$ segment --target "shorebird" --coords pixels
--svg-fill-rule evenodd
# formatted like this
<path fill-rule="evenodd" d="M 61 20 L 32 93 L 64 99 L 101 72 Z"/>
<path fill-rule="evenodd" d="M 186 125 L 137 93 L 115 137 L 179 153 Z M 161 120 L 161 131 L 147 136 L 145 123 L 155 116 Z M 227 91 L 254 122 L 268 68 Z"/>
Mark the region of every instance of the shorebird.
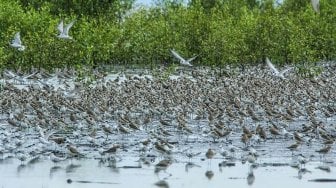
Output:
<path fill-rule="evenodd" d="M 248 143 L 250 138 L 250 135 L 248 135 L 243 133 L 241 137 L 241 141 L 243 142 L 246 147 Z"/>
<path fill-rule="evenodd" d="M 18 158 L 21 162 L 22 165 L 28 158 L 29 157 L 28 154 L 24 153 L 18 153 L 17 156 L 17 160 Z"/>
<path fill-rule="evenodd" d="M 103 130 L 106 135 L 106 141 L 107 141 L 109 134 L 113 134 L 112 128 L 108 125 L 106 124 L 103 125 Z"/>
<path fill-rule="evenodd" d="M 247 135 L 251 135 L 251 131 L 245 126 L 243 126 L 243 133 Z"/>
<path fill-rule="evenodd" d="M 291 152 L 292 150 L 292 156 L 294 152 L 294 151 L 298 149 L 298 147 L 302 144 L 299 142 L 297 142 L 287 147 L 287 150 L 288 148 Z"/>
<path fill-rule="evenodd" d="M 212 159 L 216 153 L 211 149 L 208 149 L 208 150 L 205 155 L 207 155 L 205 156 L 209 159 Z"/>
<path fill-rule="evenodd" d="M 172 163 L 173 162 L 169 159 L 165 159 L 161 160 L 158 164 L 155 165 L 155 171 L 154 169 L 155 174 L 160 173 L 158 172 L 162 171 L 166 172 L 166 170 Z"/>
<path fill-rule="evenodd" d="M 171 151 L 169 147 L 164 143 L 155 142 L 154 145 L 154 146 L 156 150 L 157 151 L 161 154 L 166 155 L 170 155 L 171 153 Z"/>
<path fill-rule="evenodd" d="M 269 130 L 273 137 L 274 138 L 278 135 L 280 135 L 280 133 L 278 129 L 277 129 L 274 125 L 270 127 Z"/>
<path fill-rule="evenodd" d="M 279 131 L 281 131 L 279 133 L 286 138 L 287 138 L 291 135 L 293 134 L 289 132 L 283 127 L 280 127 Z"/>
<path fill-rule="evenodd" d="M 267 138 L 266 132 L 265 131 L 262 127 L 258 125 L 256 129 L 256 132 L 260 137 L 262 139 L 265 141 Z"/>
<path fill-rule="evenodd" d="M 197 56 L 191 57 L 193 58 L 187 59 L 187 60 L 182 57 L 176 52 L 174 50 L 170 50 L 171 52 L 174 56 L 175 57 L 180 61 L 180 64 L 189 66 L 193 66 L 190 62 L 194 60 Z"/>
<path fill-rule="evenodd" d="M 55 154 L 51 152 L 49 155 L 51 161 L 55 163 L 57 163 L 63 161 L 67 159 L 67 157 L 62 158 L 54 155 Z"/>
<path fill-rule="evenodd" d="M 216 154 L 215 151 L 210 148 L 209 148 L 205 155 L 207 159 L 210 159 L 209 165 L 211 165 L 211 160 L 214 156 Z"/>
<path fill-rule="evenodd" d="M 304 156 L 301 154 L 299 154 L 297 158 L 298 161 L 301 166 L 301 167 L 305 165 L 305 164 L 309 162 L 309 159 L 308 159 Z"/>
<path fill-rule="evenodd" d="M 273 64 L 271 62 L 267 56 L 266 58 L 266 62 L 267 64 L 270 68 L 274 74 L 274 75 L 283 79 L 285 79 L 284 74 L 290 70 L 293 68 L 291 67 L 281 71 L 280 73 L 279 70 L 275 68 Z"/>
<path fill-rule="evenodd" d="M 247 158 L 247 160 L 251 165 L 255 163 L 256 159 L 256 155 L 254 153 L 250 152 L 249 151 Z"/>
<path fill-rule="evenodd" d="M 71 27 L 72 27 L 75 22 L 75 20 L 74 20 L 64 27 L 63 23 L 63 19 L 59 24 L 57 28 L 58 29 L 60 33 L 57 37 L 63 39 L 72 39 L 71 35 L 70 37 L 69 35 L 69 31 Z"/>
<path fill-rule="evenodd" d="M 117 150 L 117 149 L 121 147 L 119 144 L 114 144 L 113 146 L 106 150 L 101 153 L 106 154 L 104 153 L 112 154 L 116 154 Z"/>
<path fill-rule="evenodd" d="M 78 156 L 76 157 L 80 156 L 83 156 L 83 154 L 82 154 L 74 147 L 68 144 L 67 147 L 67 148 L 69 152 L 72 156 Z"/>
<path fill-rule="evenodd" d="M 331 145 L 328 145 L 318 150 L 315 151 L 317 152 L 324 155 L 328 153 L 330 151 L 331 147 Z"/>
<path fill-rule="evenodd" d="M 311 2 L 313 9 L 316 13 L 319 13 L 320 9 L 320 7 L 319 0 L 311 0 Z"/>
<path fill-rule="evenodd" d="M 22 45 L 22 42 L 20 36 L 20 32 L 17 32 L 14 37 L 14 38 L 10 44 L 10 46 L 11 46 L 18 49 L 20 51 L 24 51 L 26 47 Z"/>
<path fill-rule="evenodd" d="M 185 154 L 189 159 L 190 160 L 194 157 L 200 155 L 201 153 L 202 152 L 192 153 L 191 151 L 187 151 Z"/>
<path fill-rule="evenodd" d="M 59 137 L 54 136 L 52 138 L 51 136 L 48 140 L 54 141 L 56 144 L 62 144 L 66 142 L 66 138 L 64 137 L 57 136 Z"/>
<path fill-rule="evenodd" d="M 335 141 L 335 139 L 328 139 L 330 140 L 326 140 L 322 143 L 325 145 L 332 145 Z"/>

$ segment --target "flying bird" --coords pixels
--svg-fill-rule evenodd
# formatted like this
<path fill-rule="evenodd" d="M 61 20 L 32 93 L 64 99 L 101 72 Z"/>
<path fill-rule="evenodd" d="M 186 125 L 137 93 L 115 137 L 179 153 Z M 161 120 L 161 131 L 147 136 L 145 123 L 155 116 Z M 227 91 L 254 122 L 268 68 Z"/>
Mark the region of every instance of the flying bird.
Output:
<path fill-rule="evenodd" d="M 75 20 L 71 22 L 67 25 L 64 28 L 63 19 L 59 24 L 57 28 L 58 29 L 60 33 L 57 37 L 63 39 L 72 39 L 71 35 L 70 37 L 69 35 L 69 31 L 71 27 L 72 27 L 75 22 Z"/>
<path fill-rule="evenodd" d="M 26 47 L 23 45 L 22 46 L 22 42 L 20 36 L 20 32 L 17 32 L 14 37 L 14 38 L 10 44 L 10 46 L 11 46 L 18 49 L 20 51 L 24 51 Z"/>
<path fill-rule="evenodd" d="M 189 66 L 193 66 L 190 62 L 194 60 L 197 56 L 195 56 L 191 58 L 186 60 L 182 57 L 175 51 L 174 50 L 170 50 L 173 55 L 180 61 L 180 64 Z"/>
<path fill-rule="evenodd" d="M 316 13 L 319 13 L 320 9 L 320 5 L 319 0 L 311 0 L 311 3 L 313 8 Z"/>
<path fill-rule="evenodd" d="M 266 57 L 266 62 L 267 64 L 270 68 L 274 74 L 274 75 L 283 79 L 285 79 L 284 74 L 290 70 L 293 68 L 291 67 L 281 71 L 280 73 L 278 70 L 279 69 L 276 69 L 269 59 L 270 58 Z"/>

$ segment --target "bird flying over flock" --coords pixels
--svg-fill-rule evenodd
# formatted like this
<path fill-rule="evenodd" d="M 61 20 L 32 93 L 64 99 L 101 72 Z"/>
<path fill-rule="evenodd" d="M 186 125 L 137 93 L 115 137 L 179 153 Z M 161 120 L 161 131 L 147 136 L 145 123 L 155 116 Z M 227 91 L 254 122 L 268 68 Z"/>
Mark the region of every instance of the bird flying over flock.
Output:
<path fill-rule="evenodd" d="M 187 60 L 182 57 L 174 50 L 170 50 L 171 52 L 174 56 L 175 57 L 180 61 L 180 64 L 190 66 L 192 66 L 191 61 L 192 61 L 198 56 L 195 56 L 191 58 L 187 59 Z"/>
<path fill-rule="evenodd" d="M 57 28 L 59 32 L 59 35 L 57 35 L 58 38 L 63 39 L 71 40 L 72 38 L 69 34 L 69 30 L 71 29 L 75 22 L 75 20 L 74 20 L 65 26 L 64 25 L 63 21 L 62 19 Z M 11 47 L 15 48 L 20 51 L 24 51 L 26 48 L 22 43 L 20 35 L 20 32 L 17 32 L 14 37 L 10 44 Z M 174 57 L 178 59 L 181 65 L 192 66 L 191 61 L 192 61 L 197 58 L 197 56 L 187 59 L 184 58 L 180 55 L 173 49 L 171 50 L 170 50 Z M 289 68 L 282 71 L 281 72 L 277 70 L 268 58 L 266 58 L 266 62 L 274 74 L 274 75 L 279 77 L 283 79 L 285 78 L 284 75 L 287 71 L 291 70 L 293 68 Z M 319 0 L 311 0 L 311 4 L 313 9 L 316 13 L 320 13 L 320 4 Z"/>
<path fill-rule="evenodd" d="M 71 27 L 72 27 L 75 22 L 75 20 L 74 20 L 68 24 L 64 27 L 63 20 L 59 23 L 59 24 L 57 28 L 58 29 L 60 33 L 57 37 L 63 39 L 72 39 L 71 35 L 70 37 L 69 35 L 69 31 Z"/>
<path fill-rule="evenodd" d="M 74 20 L 65 26 L 64 27 L 63 20 L 62 20 L 57 27 L 58 31 L 59 31 L 59 35 L 57 37 L 61 39 L 72 39 L 71 35 L 70 37 L 69 35 L 69 31 L 74 24 L 75 22 L 75 20 Z M 22 43 L 20 35 L 20 32 L 17 32 L 14 37 L 10 44 L 11 47 L 15 48 L 20 51 L 24 51 L 26 48 Z"/>
<path fill-rule="evenodd" d="M 18 49 L 19 51 L 23 51 L 25 50 L 25 46 L 23 45 L 22 44 L 21 38 L 20 36 L 20 32 L 17 32 L 14 37 L 14 38 L 10 44 L 10 46 L 12 46 L 14 48 Z"/>
<path fill-rule="evenodd" d="M 274 66 L 271 62 L 267 56 L 266 61 L 266 63 L 269 67 L 275 76 L 279 77 L 283 79 L 285 79 L 284 74 L 293 68 L 293 67 L 288 68 L 284 70 L 280 71 L 274 67 Z"/>

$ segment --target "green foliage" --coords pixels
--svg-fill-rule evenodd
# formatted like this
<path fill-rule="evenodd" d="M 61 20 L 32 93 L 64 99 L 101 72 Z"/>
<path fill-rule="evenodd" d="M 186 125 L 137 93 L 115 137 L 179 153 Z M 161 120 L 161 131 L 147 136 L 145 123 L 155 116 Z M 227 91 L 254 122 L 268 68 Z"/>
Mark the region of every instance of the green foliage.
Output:
<path fill-rule="evenodd" d="M 259 63 L 264 61 L 265 57 L 270 57 L 274 63 L 289 63 L 310 65 L 316 61 L 327 60 L 336 60 L 336 1 L 332 0 L 321 1 L 321 13 L 315 13 L 310 4 L 310 0 L 285 0 L 283 5 L 275 6 L 274 0 L 227 0 L 223 1 L 203 0 L 194 0 L 187 4 L 182 0 L 157 0 L 161 6 L 130 9 L 134 1 L 112 1 L 104 0 L 72 1 L 64 0 L 58 1 L 50 0 L 46 1 L 36 0 L 1 0 L 0 5 L 0 68 L 19 68 L 42 67 L 48 69 L 71 66 L 80 69 L 84 67 L 94 67 L 100 64 L 134 64 L 150 66 L 154 68 L 164 63 L 176 61 L 169 49 L 174 49 L 186 58 L 199 55 L 193 64 L 198 65 L 207 65 L 223 67 L 227 64 L 236 65 L 243 63 Z M 56 27 L 62 18 L 66 24 L 75 19 L 76 21 L 69 34 L 75 39 L 71 40 L 62 40 L 56 37 L 58 33 Z M 23 44 L 27 47 L 25 51 L 21 52 L 10 47 L 9 43 L 17 31 L 20 31 Z M 305 67 L 298 69 L 302 72 L 308 72 Z M 167 75 L 172 72 L 168 68 Z"/>
<path fill-rule="evenodd" d="M 113 0 L 115 1 L 107 0 L 56 0 L 58 1 L 52 0 L 19 0 L 19 2 L 24 8 L 28 10 L 32 8 L 36 10 L 40 10 L 42 8 L 47 5 L 50 9 L 49 12 L 53 15 L 76 15 L 82 17 L 82 16 L 87 17 L 100 18 L 104 17 L 109 19 L 113 18 L 116 20 L 120 20 L 122 15 L 132 8 L 132 4 L 133 4 L 135 0 Z"/>

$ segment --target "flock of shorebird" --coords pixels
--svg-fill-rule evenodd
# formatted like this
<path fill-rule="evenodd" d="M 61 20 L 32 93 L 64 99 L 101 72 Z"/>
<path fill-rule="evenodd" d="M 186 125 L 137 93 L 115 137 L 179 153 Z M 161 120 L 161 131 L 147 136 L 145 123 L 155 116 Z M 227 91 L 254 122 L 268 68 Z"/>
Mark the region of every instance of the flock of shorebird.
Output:
<path fill-rule="evenodd" d="M 190 159 L 198 156 L 204 151 L 204 157 L 210 160 L 217 155 L 229 159 L 240 159 L 234 154 L 238 149 L 242 154 L 240 160 L 255 164 L 259 155 L 257 151 L 267 143 L 271 144 L 275 142 L 292 143 L 287 145 L 278 145 L 280 152 L 268 151 L 277 154 L 290 153 L 300 168 L 312 159 L 304 156 L 300 148 L 307 146 L 306 150 L 319 154 L 325 161 L 328 154 L 335 155 L 332 151 L 336 136 L 336 87 L 335 64 L 324 65 L 324 71 L 318 79 L 304 79 L 294 75 L 285 80 L 284 74 L 293 68 L 278 71 L 267 57 L 266 63 L 276 77 L 271 77 L 261 67 L 252 67 L 244 71 L 232 69 L 227 69 L 228 77 L 219 77 L 210 70 L 198 67 L 186 72 L 181 77 L 163 80 L 147 75 L 121 73 L 113 79 L 103 73 L 94 73 L 97 81 L 90 85 L 76 80 L 76 73 L 71 70 L 64 70 L 50 74 L 42 70 L 26 75 L 5 71 L 2 78 L 0 96 L 0 154 L 2 159 L 13 156 L 23 162 L 37 157 L 46 156 L 56 163 L 75 157 L 88 157 L 99 158 L 104 162 L 115 164 L 118 152 L 132 151 L 138 154 L 143 164 L 151 164 L 147 157 L 165 157 L 155 165 L 155 172 L 165 171 L 173 162 L 172 155 L 184 153 Z M 69 31 L 74 21 L 64 27 L 62 21 L 58 27 L 60 33 L 57 37 L 70 40 Z M 179 148 L 179 144 L 190 145 L 199 141 L 211 147 L 206 151 L 192 150 L 191 147 Z M 10 45 L 21 51 L 25 49 L 18 32 Z M 183 65 L 192 66 L 191 62 L 198 56 L 186 60 L 174 50 L 170 51 Z M 318 1 L 312 0 L 314 10 L 318 10 Z M 224 161 L 220 166 L 230 165 L 230 161 Z M 247 175 L 254 177 L 252 167 Z M 324 170 L 329 166 L 318 166 Z"/>
<path fill-rule="evenodd" d="M 287 153 L 289 158 L 294 157 L 298 166 L 311 162 L 306 153 L 321 155 L 322 160 L 327 162 L 334 155 L 333 148 L 336 136 L 335 111 L 336 88 L 335 65 L 331 63 L 324 65 L 324 71 L 318 79 L 303 79 L 293 73 L 285 80 L 269 75 L 267 70 L 257 66 L 249 68 L 243 72 L 235 69 L 227 69 L 228 76 L 218 77 L 213 71 L 196 67 L 183 73 L 182 77 L 163 80 L 149 75 L 121 73 L 112 78 L 104 73 L 95 73 L 96 81 L 90 85 L 76 80 L 76 73 L 70 69 L 49 74 L 41 70 L 28 75 L 4 71 L 0 96 L 0 153 L 2 158 L 15 157 L 24 163 L 36 157 L 47 157 L 55 163 L 76 157 L 98 158 L 108 163 L 122 160 L 122 154 L 139 156 L 143 164 L 152 164 L 147 157 L 165 158 L 155 166 L 156 172 L 165 171 L 174 161 L 173 156 L 182 154 L 191 159 L 201 156 L 210 160 L 216 157 L 246 161 L 252 164 L 260 160 L 260 152 L 269 146 L 275 144 L 279 152 L 273 152 L 274 148 L 270 148 L 263 155 L 283 155 Z M 191 148 L 194 144 L 200 142 L 209 147 L 208 151 L 200 151 L 202 148 Z M 273 67 L 278 76 L 282 74 Z M 223 167 L 231 162 L 222 162 Z"/>

